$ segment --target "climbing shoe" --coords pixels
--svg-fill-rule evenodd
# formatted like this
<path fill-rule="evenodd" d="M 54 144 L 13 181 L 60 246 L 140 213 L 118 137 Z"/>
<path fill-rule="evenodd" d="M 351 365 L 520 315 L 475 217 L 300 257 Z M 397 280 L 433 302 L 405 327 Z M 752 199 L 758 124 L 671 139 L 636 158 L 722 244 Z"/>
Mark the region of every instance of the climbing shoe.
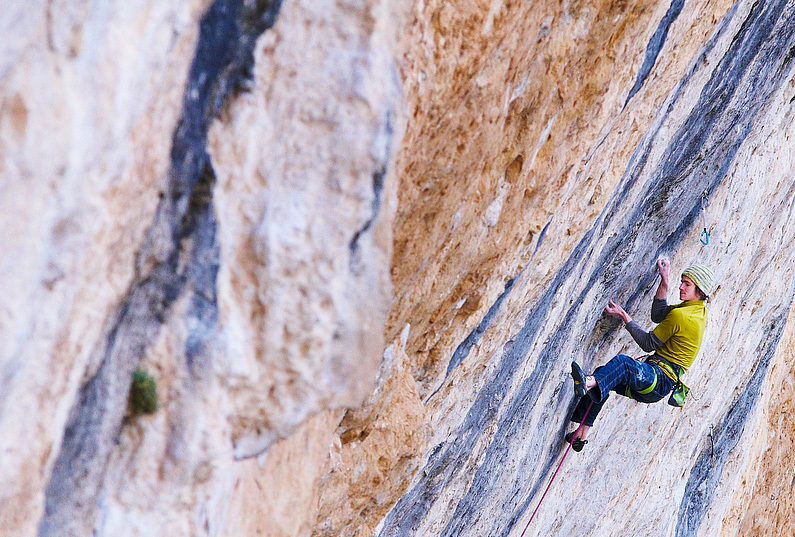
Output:
<path fill-rule="evenodd" d="M 577 363 L 574 360 L 571 365 L 572 370 L 571 374 L 574 381 L 574 392 L 578 397 L 582 397 L 586 395 L 587 391 L 585 385 L 585 374 Z"/>
<path fill-rule="evenodd" d="M 574 431 L 565 435 L 565 441 L 570 444 L 571 444 L 572 448 L 575 452 L 579 452 L 583 449 L 584 445 L 588 443 L 588 440 L 583 440 L 578 437 L 572 441 L 575 432 Z"/>

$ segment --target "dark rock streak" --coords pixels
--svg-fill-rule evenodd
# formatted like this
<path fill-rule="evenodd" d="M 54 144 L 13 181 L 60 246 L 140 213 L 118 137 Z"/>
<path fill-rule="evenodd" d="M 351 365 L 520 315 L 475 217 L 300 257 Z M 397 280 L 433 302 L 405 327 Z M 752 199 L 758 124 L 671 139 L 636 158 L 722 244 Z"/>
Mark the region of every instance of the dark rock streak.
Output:
<path fill-rule="evenodd" d="M 625 107 L 636 93 L 641 89 L 651 71 L 666 40 L 668 32 L 672 24 L 678 17 L 684 5 L 684 0 L 672 0 L 671 4 L 665 15 L 664 15 L 649 42 L 646 49 L 644 60 L 639 71 L 634 85 L 627 97 L 624 106 Z"/>
<path fill-rule="evenodd" d="M 217 321 L 216 280 L 219 264 L 219 251 L 216 239 L 216 222 L 212 201 L 215 174 L 206 147 L 207 132 L 211 122 L 233 96 L 251 84 L 254 61 L 253 52 L 257 37 L 274 24 L 282 1 L 216 0 L 202 18 L 196 52 L 189 74 L 181 118 L 172 139 L 171 164 L 163 195 L 137 260 L 137 276 L 119 309 L 105 343 L 96 351 L 102 355 L 98 370 L 81 389 L 66 426 L 62 444 L 45 494 L 45 512 L 39 526 L 41 536 L 84 535 L 96 515 L 97 501 L 110 454 L 116 446 L 125 414 L 131 376 L 169 316 L 171 305 L 181 296 L 187 296 L 190 302 L 185 322 L 189 329 L 185 352 L 188 369 L 195 375 L 201 374 L 200 361 L 204 357 L 204 349 Z"/>

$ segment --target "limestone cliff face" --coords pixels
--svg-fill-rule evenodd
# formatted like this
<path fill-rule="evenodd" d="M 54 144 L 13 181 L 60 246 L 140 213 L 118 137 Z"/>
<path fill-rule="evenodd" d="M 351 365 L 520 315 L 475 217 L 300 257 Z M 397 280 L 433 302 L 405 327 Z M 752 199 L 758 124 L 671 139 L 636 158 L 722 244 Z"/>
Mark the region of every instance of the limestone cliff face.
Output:
<path fill-rule="evenodd" d="M 521 536 L 566 447 L 561 441 L 574 401 L 568 370 L 572 358 L 591 370 L 617 353 L 641 354 L 625 331 L 601 312 L 609 297 L 647 327 L 658 257 L 671 257 L 675 273 L 696 260 L 714 267 L 721 286 L 711 299 L 704 347 L 685 379 L 693 391 L 684 409 L 611 397 L 582 452 L 569 454 L 525 535 L 783 535 L 793 533 L 793 397 L 795 262 L 795 4 L 784 0 L 529 2 L 190 0 L 167 3 L 35 2 L 7 8 L 0 47 L 0 381 L 0 534 L 9 535 Z M 161 409 L 151 415 L 131 416 L 127 403 L 132 372 L 140 366 L 156 378 Z"/>
<path fill-rule="evenodd" d="M 791 512 L 780 490 L 791 491 L 791 470 L 776 483 L 777 492 L 751 493 L 780 471 L 772 454 L 789 444 L 767 439 L 771 407 L 764 392 L 779 390 L 770 368 L 792 359 L 782 342 L 794 293 L 788 248 L 793 198 L 792 103 L 793 6 L 787 3 L 673 4 L 637 7 L 611 14 L 608 6 L 577 5 L 535 14 L 538 34 L 524 33 L 532 64 L 519 67 L 514 47 L 501 64 L 503 40 L 499 38 L 472 78 L 462 102 L 492 82 L 495 120 L 509 134 L 514 110 L 530 115 L 538 137 L 513 148 L 508 137 L 481 165 L 504 159 L 496 171 L 464 175 L 493 181 L 491 190 L 475 185 L 469 199 L 490 191 L 481 204 L 481 230 L 505 218 L 506 233 L 495 235 L 452 230 L 444 245 L 470 249 L 464 265 L 478 271 L 492 263 L 501 278 L 474 315 L 464 309 L 470 296 L 428 293 L 428 286 L 396 286 L 396 297 L 429 294 L 409 306 L 415 310 L 394 323 L 415 322 L 417 364 L 430 434 L 413 479 L 379 525 L 375 535 L 521 535 L 563 451 L 561 440 L 573 401 L 567 365 L 574 357 L 591 369 L 618 352 L 641 353 L 626 334 L 600 314 L 609 297 L 627 305 L 637 318 L 646 317 L 653 292 L 655 259 L 667 254 L 680 269 L 697 259 L 715 267 L 723 284 L 710 305 L 710 323 L 700 358 L 687 376 L 694 395 L 684 410 L 613 399 L 584 452 L 569 459 L 526 534 L 533 535 L 735 535 L 750 527 L 778 531 L 761 513 Z M 515 249 L 523 227 L 532 224 L 534 202 L 548 212 L 543 231 Z M 439 254 L 414 273 L 417 279 L 439 267 L 441 277 L 469 273 L 437 261 Z M 429 205 L 426 213 L 398 214 L 398 223 L 415 218 L 454 228 L 455 218 L 433 219 L 438 211 Z M 545 111 L 542 97 L 560 84 L 571 90 Z M 700 244 L 702 197 L 706 223 L 713 235 L 709 246 Z M 416 324 L 414 312 L 430 310 L 439 324 Z M 508 36 L 527 14 L 507 13 Z M 569 38 L 563 50 L 554 48 L 554 28 Z M 542 63 L 550 77 L 534 76 L 534 62 Z M 404 231 L 396 225 L 396 266 Z M 423 160 L 431 174 L 445 163 Z M 498 219 L 487 220 L 495 203 L 502 207 Z M 438 151 L 452 151 L 449 135 Z M 748 510 L 749 498 L 766 506 Z M 445 337 L 467 325 L 471 332 Z M 599 43 L 585 55 L 589 38 Z M 407 203 L 424 204 L 422 194 Z M 507 212 L 520 198 L 525 205 Z"/>

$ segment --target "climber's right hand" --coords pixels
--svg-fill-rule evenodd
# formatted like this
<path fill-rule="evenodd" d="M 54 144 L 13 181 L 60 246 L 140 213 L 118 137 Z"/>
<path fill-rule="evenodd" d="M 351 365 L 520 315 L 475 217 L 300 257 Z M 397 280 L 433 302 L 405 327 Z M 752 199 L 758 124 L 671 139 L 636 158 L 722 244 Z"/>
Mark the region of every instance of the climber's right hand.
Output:
<path fill-rule="evenodd" d="M 670 260 L 664 258 L 657 261 L 657 268 L 661 278 L 667 284 L 669 280 L 670 270 Z"/>

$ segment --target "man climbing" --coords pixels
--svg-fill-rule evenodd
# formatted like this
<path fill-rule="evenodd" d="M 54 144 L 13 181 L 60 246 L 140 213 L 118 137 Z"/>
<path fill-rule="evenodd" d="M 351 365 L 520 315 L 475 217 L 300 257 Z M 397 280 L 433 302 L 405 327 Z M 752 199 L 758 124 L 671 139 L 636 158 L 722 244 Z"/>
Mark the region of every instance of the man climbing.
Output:
<path fill-rule="evenodd" d="M 651 310 L 651 320 L 659 324 L 653 331 L 646 332 L 618 305 L 611 300 L 604 311 L 608 315 L 622 319 L 628 331 L 638 345 L 646 352 L 655 352 L 642 362 L 625 355 L 617 355 L 606 364 L 594 370 L 593 374 L 586 376 L 576 361 L 571 363 L 575 394 L 580 398 L 572 417 L 572 422 L 581 423 L 580 428 L 566 435 L 565 440 L 570 443 L 575 451 L 581 451 L 587 442 L 586 437 L 589 430 L 611 391 L 645 403 L 657 402 L 670 393 L 677 385 L 680 377 L 692 364 L 700 348 L 706 323 L 706 310 L 705 303 L 714 286 L 714 273 L 704 265 L 691 265 L 682 274 L 679 289 L 680 304 L 669 306 L 666 299 L 668 292 L 670 264 L 667 259 L 657 261 L 657 267 L 661 280 L 656 291 Z"/>

